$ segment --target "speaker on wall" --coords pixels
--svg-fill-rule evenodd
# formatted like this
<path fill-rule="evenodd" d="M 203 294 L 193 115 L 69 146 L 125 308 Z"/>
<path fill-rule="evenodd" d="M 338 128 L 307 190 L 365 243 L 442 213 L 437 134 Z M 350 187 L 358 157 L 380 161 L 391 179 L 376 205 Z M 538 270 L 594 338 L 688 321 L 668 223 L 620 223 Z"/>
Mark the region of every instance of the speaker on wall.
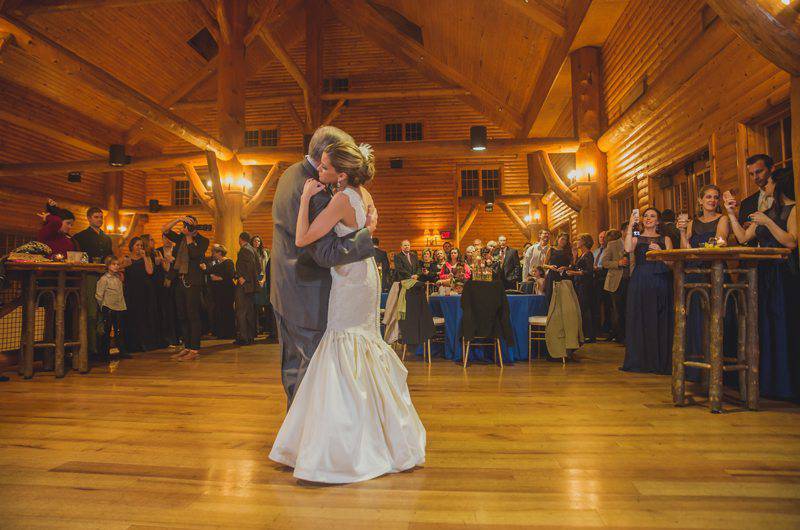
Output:
<path fill-rule="evenodd" d="M 148 208 L 151 213 L 156 213 L 160 211 L 161 207 L 158 200 L 156 199 L 150 199 L 148 203 Z"/>

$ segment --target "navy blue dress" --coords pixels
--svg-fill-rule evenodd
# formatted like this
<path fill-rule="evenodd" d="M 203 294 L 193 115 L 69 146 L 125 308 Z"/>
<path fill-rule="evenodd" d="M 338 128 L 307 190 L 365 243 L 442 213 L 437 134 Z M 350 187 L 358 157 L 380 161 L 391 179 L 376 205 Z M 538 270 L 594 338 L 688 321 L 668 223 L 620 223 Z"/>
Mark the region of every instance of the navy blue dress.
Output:
<path fill-rule="evenodd" d="M 777 261 L 767 260 L 759 261 L 758 270 L 759 339 L 760 345 L 760 395 L 770 398 L 797 400 L 800 396 L 800 315 L 798 308 L 800 297 L 800 275 L 798 271 L 797 252 L 794 250 L 787 261 Z M 793 205 L 781 207 L 777 204 L 766 213 L 780 227 L 785 231 Z M 760 247 L 778 248 L 782 247 L 766 226 L 758 226 L 756 230 L 756 239 Z"/>
<path fill-rule="evenodd" d="M 707 342 L 704 347 L 703 332 L 703 324 L 708 318 L 710 307 L 706 306 L 705 312 L 702 306 L 702 296 L 695 292 L 689 299 L 687 304 L 685 358 L 691 360 L 708 361 L 709 350 Z M 692 226 L 692 235 L 689 241 L 691 248 L 701 248 L 711 237 L 715 237 L 720 218 L 707 223 L 702 221 L 698 218 L 693 219 Z M 709 282 L 709 276 L 705 274 L 685 274 L 686 283 Z M 691 381 L 700 381 L 703 370 L 696 368 L 686 367 L 686 378 Z M 686 261 L 685 268 L 696 268 L 709 267 L 709 262 Z M 705 342 L 709 341 L 707 336 Z"/>
<path fill-rule="evenodd" d="M 652 238 L 640 236 L 634 251 L 636 264 L 628 284 L 626 312 L 626 352 L 622 370 L 626 371 L 665 374 L 671 374 L 671 361 L 673 330 L 673 302 L 671 273 L 666 265 L 659 261 L 648 261 L 645 255 L 651 242 L 657 243 L 661 249 L 665 249 L 664 236 Z"/>

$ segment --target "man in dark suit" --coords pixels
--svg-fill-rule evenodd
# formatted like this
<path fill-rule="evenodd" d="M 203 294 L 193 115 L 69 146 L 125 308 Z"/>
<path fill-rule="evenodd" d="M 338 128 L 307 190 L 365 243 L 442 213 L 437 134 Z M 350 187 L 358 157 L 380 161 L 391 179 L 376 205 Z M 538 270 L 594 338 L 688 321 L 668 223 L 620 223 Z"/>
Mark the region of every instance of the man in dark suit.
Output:
<path fill-rule="evenodd" d="M 337 237 L 333 230 L 314 243 L 302 249 L 295 246 L 295 229 L 302 191 L 307 178 L 318 178 L 317 169 L 325 147 L 341 141 L 353 141 L 350 135 L 332 126 L 319 127 L 310 140 L 308 155 L 301 161 L 289 167 L 281 176 L 275 194 L 272 211 L 273 227 L 273 251 L 271 260 L 270 299 L 275 312 L 282 357 L 282 381 L 290 404 L 327 326 L 327 316 L 331 285 L 330 267 L 355 262 L 374 255 L 371 235 L 377 224 L 377 214 L 371 206 L 367 211 L 367 227 L 342 238 Z M 332 198 L 331 194 L 322 192 L 314 195 L 310 203 L 310 217 L 312 221 L 325 208 Z"/>
<path fill-rule="evenodd" d="M 497 267 L 499 276 L 502 281 L 506 289 L 515 289 L 518 282 L 521 282 L 521 264 L 518 251 L 507 246 L 507 240 L 505 236 L 501 235 L 498 239 L 498 244 L 493 253 L 493 257 L 497 260 Z"/>
<path fill-rule="evenodd" d="M 235 295 L 236 337 L 235 344 L 242 345 L 248 345 L 254 342 L 256 331 L 256 317 L 254 301 L 254 295 L 259 286 L 258 278 L 259 274 L 259 263 L 255 250 L 250 243 L 251 238 L 249 233 L 243 231 L 239 237 L 240 248 L 238 252 L 236 266 L 236 288 Z"/>
<path fill-rule="evenodd" d="M 660 230 L 661 234 L 670 239 L 674 249 L 680 248 L 681 239 L 679 230 L 675 224 L 676 219 L 675 212 L 670 209 L 665 209 L 661 215 L 661 228 Z"/>
<path fill-rule="evenodd" d="M 411 251 L 411 244 L 407 239 L 401 242 L 401 252 L 397 253 L 394 258 L 395 274 L 397 282 L 408 279 L 418 279 L 420 269 L 419 260 L 415 252 Z"/>
<path fill-rule="evenodd" d="M 374 254 L 376 263 L 379 268 L 381 275 L 381 283 L 382 291 L 386 291 L 390 288 L 392 281 L 392 269 L 391 271 L 388 255 L 385 251 L 379 248 L 379 238 L 372 238 L 374 249 Z"/>
<path fill-rule="evenodd" d="M 746 166 L 748 175 L 755 183 L 760 190 L 742 200 L 740 205 L 738 219 L 741 226 L 745 229 L 751 222 L 748 217 L 757 211 L 766 211 L 772 206 L 773 198 L 766 195 L 764 188 L 774 169 L 774 163 L 772 158 L 765 154 L 756 154 L 746 159 Z M 748 245 L 752 246 L 756 245 L 755 237 Z"/>

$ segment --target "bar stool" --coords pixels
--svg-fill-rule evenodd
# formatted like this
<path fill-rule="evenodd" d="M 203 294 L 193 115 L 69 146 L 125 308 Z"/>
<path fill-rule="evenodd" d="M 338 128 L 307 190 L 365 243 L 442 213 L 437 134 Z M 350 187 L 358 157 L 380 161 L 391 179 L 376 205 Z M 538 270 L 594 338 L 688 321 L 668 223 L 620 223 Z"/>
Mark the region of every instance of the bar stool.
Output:
<path fill-rule="evenodd" d="M 537 349 L 537 359 L 541 357 L 541 345 L 546 342 L 545 337 L 545 332 L 547 317 L 545 316 L 530 316 L 528 320 L 529 324 L 528 333 L 528 343 L 529 347 L 528 358 L 529 364 L 531 361 L 531 353 L 532 345 L 535 341 Z"/>

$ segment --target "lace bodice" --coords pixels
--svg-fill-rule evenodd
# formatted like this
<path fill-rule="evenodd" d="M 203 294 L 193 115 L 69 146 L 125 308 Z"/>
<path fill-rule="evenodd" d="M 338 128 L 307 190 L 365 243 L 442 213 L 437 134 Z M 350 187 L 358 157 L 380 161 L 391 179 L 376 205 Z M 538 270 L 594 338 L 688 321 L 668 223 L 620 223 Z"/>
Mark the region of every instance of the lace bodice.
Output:
<path fill-rule="evenodd" d="M 351 205 L 355 211 L 355 216 L 357 229 L 354 229 L 341 222 L 341 221 L 335 225 L 334 230 L 338 236 L 342 237 L 362 228 L 366 225 L 366 209 L 362 198 L 359 192 L 352 188 L 348 187 L 340 192 L 346 195 Z"/>

